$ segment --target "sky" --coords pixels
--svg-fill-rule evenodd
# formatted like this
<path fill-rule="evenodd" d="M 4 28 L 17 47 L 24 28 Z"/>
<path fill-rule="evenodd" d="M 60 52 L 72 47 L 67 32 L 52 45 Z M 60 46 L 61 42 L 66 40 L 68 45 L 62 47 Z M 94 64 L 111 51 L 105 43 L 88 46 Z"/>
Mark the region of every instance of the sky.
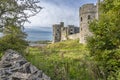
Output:
<path fill-rule="evenodd" d="M 34 28 L 39 29 L 39 27 L 52 27 L 53 24 L 59 24 L 60 22 L 64 22 L 65 26 L 70 25 L 74 25 L 79 27 L 79 9 L 83 4 L 92 3 L 96 4 L 97 0 L 40 0 L 40 6 L 44 7 L 43 8 L 40 13 L 39 12 L 36 16 L 29 18 L 29 21 L 32 23 L 27 23 L 25 24 L 26 28 Z"/>

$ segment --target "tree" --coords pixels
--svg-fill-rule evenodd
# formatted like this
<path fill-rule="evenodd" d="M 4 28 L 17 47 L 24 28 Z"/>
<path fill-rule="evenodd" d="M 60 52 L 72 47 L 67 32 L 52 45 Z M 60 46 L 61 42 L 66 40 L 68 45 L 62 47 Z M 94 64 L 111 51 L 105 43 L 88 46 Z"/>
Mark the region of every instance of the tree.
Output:
<path fill-rule="evenodd" d="M 25 33 L 21 31 L 20 27 L 17 27 L 13 25 L 11 25 L 7 30 L 7 27 L 4 31 L 4 35 L 6 36 L 3 36 L 0 40 L 0 52 L 6 51 L 8 49 L 12 49 L 22 53 L 24 53 L 24 51 L 28 45 L 27 41 L 25 40 L 26 34 Z"/>
<path fill-rule="evenodd" d="M 13 49 L 19 51 L 24 51 L 24 50 L 28 44 L 27 43 L 25 40 L 26 36 L 25 32 L 23 32 L 24 27 L 24 23 L 26 22 L 30 22 L 28 20 L 28 18 L 33 16 L 40 12 L 40 10 L 43 8 L 39 6 L 39 1 L 37 0 L 0 0 L 0 27 L 2 30 L 4 34 L 4 38 L 3 36 L 0 40 L 0 51 L 5 51 L 7 49 Z"/>
<path fill-rule="evenodd" d="M 117 72 L 120 70 L 119 66 L 120 64 L 120 22 L 119 24 L 120 18 L 120 1 L 118 0 L 102 0 L 104 1 L 100 3 L 100 10 L 99 8 L 101 15 L 100 13 L 99 20 L 97 20 L 93 21 L 90 25 L 90 30 L 93 34 L 93 36 L 89 38 L 88 39 L 88 45 L 90 52 L 91 56 L 96 63 L 96 64 L 98 67 L 100 71 L 99 70 L 100 75 L 97 75 L 104 80 L 118 80 L 118 74 L 120 74 L 120 73 Z"/>
<path fill-rule="evenodd" d="M 28 18 L 33 16 L 40 12 L 40 9 L 41 11 L 42 7 L 40 7 L 38 3 L 40 2 L 37 0 L 0 0 L 0 24 L 1 22 L 0 27 L 5 27 L 7 23 L 8 24 L 12 24 L 10 23 L 14 24 L 13 23 L 16 25 L 21 27 L 21 25 L 22 27 L 27 20 L 28 22 Z"/>

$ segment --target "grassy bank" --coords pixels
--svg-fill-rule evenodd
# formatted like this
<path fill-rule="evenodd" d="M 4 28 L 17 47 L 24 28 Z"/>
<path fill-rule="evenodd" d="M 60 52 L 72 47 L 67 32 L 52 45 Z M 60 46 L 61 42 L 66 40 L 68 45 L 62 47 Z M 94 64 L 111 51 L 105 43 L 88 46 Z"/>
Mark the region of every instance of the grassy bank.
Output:
<path fill-rule="evenodd" d="M 78 43 L 78 40 L 70 40 L 68 41 L 61 42 L 59 43 L 51 44 L 44 48 L 42 47 L 43 48 L 37 47 L 29 47 L 29 54 L 27 54 L 26 58 L 34 65 L 45 72 L 48 76 L 50 76 L 52 80 L 93 80 L 93 78 L 92 78 L 90 69 L 87 67 L 90 66 L 88 60 L 89 62 L 89 53 L 87 49 L 84 45 Z"/>

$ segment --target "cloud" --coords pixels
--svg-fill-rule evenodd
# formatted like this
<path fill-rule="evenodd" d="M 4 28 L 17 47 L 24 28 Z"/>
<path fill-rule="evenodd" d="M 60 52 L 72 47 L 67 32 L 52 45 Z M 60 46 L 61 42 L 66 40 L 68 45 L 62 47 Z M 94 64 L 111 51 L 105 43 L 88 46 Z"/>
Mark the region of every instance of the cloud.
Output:
<path fill-rule="evenodd" d="M 33 17 L 32 17 L 28 19 L 32 22 L 30 23 L 31 24 L 27 23 L 24 25 L 30 28 L 34 28 L 45 27 L 52 27 L 52 25 L 58 23 L 62 21 L 63 22 L 65 22 L 65 25 L 69 25 L 70 24 L 74 25 L 79 26 L 79 10 L 80 4 L 83 4 L 85 0 L 76 0 L 76 3 L 75 0 L 69 0 L 71 1 L 67 0 L 69 1 L 61 0 L 43 0 L 43 1 L 41 0 L 40 6 L 41 5 L 43 7 L 44 7 L 41 11 L 40 13 Z M 82 3 L 77 3 L 80 2 Z"/>
<path fill-rule="evenodd" d="M 77 12 L 76 14 L 76 9 L 75 8 L 71 8 L 66 6 L 54 5 L 52 3 L 52 5 L 49 3 L 42 3 L 40 4 L 44 7 L 42 11 L 41 9 L 41 12 L 35 16 L 28 19 L 31 21 L 31 24 L 27 23 L 26 22 L 25 26 L 30 26 L 28 27 L 34 26 L 39 27 L 37 26 L 46 27 L 51 27 L 53 24 L 58 23 L 62 21 L 66 23 L 64 24 L 77 24 L 78 22 L 78 18 L 77 18 L 79 14 Z"/>

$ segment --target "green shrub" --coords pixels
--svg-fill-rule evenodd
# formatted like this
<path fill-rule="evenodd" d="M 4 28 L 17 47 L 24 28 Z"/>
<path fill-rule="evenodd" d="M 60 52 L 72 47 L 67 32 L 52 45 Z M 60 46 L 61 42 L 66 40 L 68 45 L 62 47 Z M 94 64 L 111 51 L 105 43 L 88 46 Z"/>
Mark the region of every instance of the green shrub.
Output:
<path fill-rule="evenodd" d="M 4 36 L 0 38 L 0 52 L 3 52 L 7 50 L 8 49 L 12 49 L 17 51 L 21 53 L 24 52 L 24 51 L 28 45 L 27 41 L 25 39 L 26 35 L 22 30 L 21 28 L 14 25 L 10 25 L 12 26 L 6 26 L 3 31 L 4 35 Z"/>
<path fill-rule="evenodd" d="M 26 41 L 15 37 L 12 37 L 11 35 L 7 35 L 3 37 L 0 39 L 0 52 L 3 52 L 7 50 L 7 49 L 11 49 L 15 50 L 19 52 L 24 52 L 25 48 L 26 50 L 27 45 L 28 45 Z"/>
<path fill-rule="evenodd" d="M 95 67 L 99 70 L 98 71 L 94 71 L 94 74 L 97 74 L 97 78 L 96 79 L 106 80 L 120 80 L 120 78 L 118 79 L 118 72 L 116 72 L 120 70 L 120 65 L 119 67 L 120 63 L 120 22 L 119 24 L 120 18 L 120 14 L 118 6 L 119 8 L 120 6 L 120 1 L 116 0 L 103 0 L 103 2 L 101 2 L 99 11 L 100 12 L 99 16 L 99 20 L 96 20 L 91 23 L 89 27 L 91 32 L 93 33 L 93 37 L 92 35 L 89 39 L 88 37 L 88 48 L 90 52 L 90 55 L 92 59 L 95 63 Z"/>

